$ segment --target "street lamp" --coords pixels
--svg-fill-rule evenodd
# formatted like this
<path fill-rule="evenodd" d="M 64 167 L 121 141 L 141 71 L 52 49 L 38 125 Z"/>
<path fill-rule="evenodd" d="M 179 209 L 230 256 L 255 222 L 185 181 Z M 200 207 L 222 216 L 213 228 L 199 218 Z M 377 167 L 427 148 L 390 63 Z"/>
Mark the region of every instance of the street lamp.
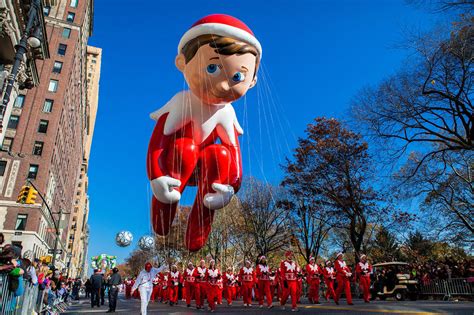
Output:
<path fill-rule="evenodd" d="M 24 56 L 27 51 L 28 45 L 33 48 L 38 48 L 41 44 L 41 32 L 39 28 L 37 20 L 39 15 L 41 7 L 40 0 L 31 0 L 31 5 L 28 14 L 28 19 L 25 30 L 18 45 L 15 46 L 16 52 L 11 73 L 10 73 L 2 102 L 0 105 L 0 132 L 3 126 L 3 118 L 10 100 L 10 96 Z"/>

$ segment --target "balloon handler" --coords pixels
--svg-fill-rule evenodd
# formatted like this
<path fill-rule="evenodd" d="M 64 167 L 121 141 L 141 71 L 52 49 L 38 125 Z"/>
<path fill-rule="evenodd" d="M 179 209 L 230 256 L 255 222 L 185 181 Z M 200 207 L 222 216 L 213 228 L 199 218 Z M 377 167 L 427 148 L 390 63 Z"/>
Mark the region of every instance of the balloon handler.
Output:
<path fill-rule="evenodd" d="M 238 138 L 243 132 L 231 103 L 245 95 L 257 82 L 257 72 L 262 52 L 261 46 L 251 30 L 241 21 L 228 15 L 214 14 L 198 20 L 182 37 L 178 46 L 178 54 L 175 60 L 176 66 L 183 74 L 190 89 L 178 93 L 164 106 L 149 116 L 157 122 L 150 140 L 147 159 L 147 171 L 153 193 L 151 212 L 152 224 L 156 233 L 163 236 L 168 234 L 176 213 L 178 203 L 186 186 L 197 186 L 197 194 L 188 221 L 184 245 L 191 251 L 196 251 L 203 247 L 209 235 L 215 210 L 225 207 L 240 187 L 242 179 L 242 169 L 241 154 Z"/>

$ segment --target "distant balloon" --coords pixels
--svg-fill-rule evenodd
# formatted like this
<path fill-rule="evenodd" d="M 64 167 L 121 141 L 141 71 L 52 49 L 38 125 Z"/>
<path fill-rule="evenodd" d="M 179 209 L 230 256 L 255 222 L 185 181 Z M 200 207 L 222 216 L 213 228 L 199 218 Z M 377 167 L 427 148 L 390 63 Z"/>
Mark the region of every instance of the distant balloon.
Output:
<path fill-rule="evenodd" d="M 155 242 L 153 237 L 151 236 L 142 236 L 139 240 L 138 244 L 140 248 L 141 249 L 145 251 L 151 250 L 154 248 Z"/>
<path fill-rule="evenodd" d="M 131 232 L 127 231 L 121 231 L 116 235 L 115 240 L 117 245 L 121 247 L 126 247 L 130 245 L 133 240 L 133 236 Z"/>

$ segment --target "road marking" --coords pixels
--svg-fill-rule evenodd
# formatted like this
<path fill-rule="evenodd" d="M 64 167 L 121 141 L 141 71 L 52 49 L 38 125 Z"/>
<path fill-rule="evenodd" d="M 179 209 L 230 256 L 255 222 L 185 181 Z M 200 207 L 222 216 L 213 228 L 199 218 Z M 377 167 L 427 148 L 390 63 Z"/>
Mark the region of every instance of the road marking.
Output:
<path fill-rule="evenodd" d="M 384 309 L 372 309 L 352 307 L 330 306 L 320 306 L 310 305 L 308 306 L 301 306 L 301 308 L 312 309 L 318 309 L 337 310 L 341 311 L 345 310 L 361 312 L 376 313 L 383 313 L 406 314 L 429 315 L 433 315 L 446 314 L 448 313 L 441 312 L 433 313 L 435 312 L 417 311 L 406 310 Z"/>

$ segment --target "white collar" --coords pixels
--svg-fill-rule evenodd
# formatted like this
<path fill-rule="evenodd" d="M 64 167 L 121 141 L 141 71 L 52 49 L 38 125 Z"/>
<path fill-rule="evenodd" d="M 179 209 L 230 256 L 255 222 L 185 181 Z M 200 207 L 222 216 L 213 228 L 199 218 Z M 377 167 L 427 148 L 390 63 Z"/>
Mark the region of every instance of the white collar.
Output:
<path fill-rule="evenodd" d="M 203 104 L 200 99 L 188 90 L 177 93 L 166 105 L 150 114 L 151 119 L 158 121 L 161 116 L 168 113 L 164 127 L 164 135 L 170 135 L 182 128 L 191 121 L 193 124 L 193 136 L 196 143 L 201 144 L 217 128 L 218 135 L 224 143 L 236 145 L 237 141 L 235 133 L 236 130 L 239 135 L 244 133 L 238 121 L 234 109 L 230 103 L 219 105 L 211 105 Z"/>
<path fill-rule="evenodd" d="M 243 269 L 244 273 L 249 274 L 251 274 L 253 272 L 253 268 L 252 267 L 248 268 L 247 269 L 244 265 Z"/>
<path fill-rule="evenodd" d="M 289 261 L 285 261 L 284 264 L 287 270 L 290 271 L 295 271 L 296 269 L 296 265 L 294 261 L 291 261 L 291 264 Z"/>

